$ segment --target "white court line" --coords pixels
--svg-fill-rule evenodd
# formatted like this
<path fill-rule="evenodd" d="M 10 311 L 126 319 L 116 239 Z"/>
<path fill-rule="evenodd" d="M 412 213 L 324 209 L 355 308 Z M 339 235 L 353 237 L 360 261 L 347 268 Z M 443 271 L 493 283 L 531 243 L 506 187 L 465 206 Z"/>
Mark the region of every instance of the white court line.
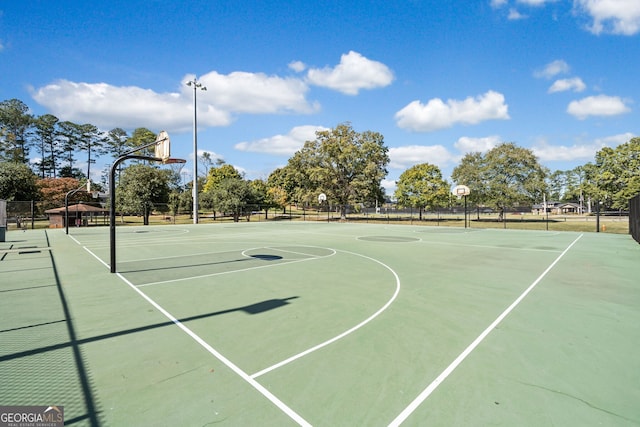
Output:
<path fill-rule="evenodd" d="M 370 257 L 356 253 L 347 251 L 340 251 L 365 258 L 375 262 L 381 265 L 390 271 L 396 279 L 396 290 L 390 299 L 377 311 L 369 317 L 355 326 L 340 334 L 326 341 L 288 358 L 280 362 L 251 375 L 251 378 L 256 378 L 283 366 L 309 354 L 315 351 L 343 338 L 361 328 L 373 320 L 388 308 L 396 298 L 400 291 L 400 280 L 395 271 L 385 264 L 380 261 Z"/>
<path fill-rule="evenodd" d="M 312 425 L 290 408 L 273 394 L 224 356 L 213 348 L 205 341 L 181 322 L 134 285 L 119 273 L 116 273 L 118 277 L 176 325 L 205 349 L 258 391 L 292 419 L 302 426 L 310 426 Z"/>
<path fill-rule="evenodd" d="M 182 330 L 211 354 L 253 387 L 293 420 L 301 426 L 310 427 L 312 425 L 294 411 L 267 389 L 216 350 L 205 341 L 157 303 L 125 278 L 119 273 L 115 273 L 119 278 L 178 327 Z M 86 247 L 81 245 L 85 250 L 91 254 L 103 264 L 107 266 L 104 262 Z"/>
<path fill-rule="evenodd" d="M 403 422 L 434 392 L 437 388 L 466 358 L 488 335 L 537 285 L 560 260 L 584 235 L 580 234 L 553 262 L 515 301 L 486 328 L 441 374 L 434 380 L 388 425 L 392 427 L 398 426 Z"/>

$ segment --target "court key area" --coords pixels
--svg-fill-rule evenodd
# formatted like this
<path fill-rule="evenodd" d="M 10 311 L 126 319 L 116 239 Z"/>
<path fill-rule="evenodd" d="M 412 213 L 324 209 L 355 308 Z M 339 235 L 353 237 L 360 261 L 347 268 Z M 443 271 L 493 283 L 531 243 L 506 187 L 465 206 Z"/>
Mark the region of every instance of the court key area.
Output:
<path fill-rule="evenodd" d="M 0 245 L 0 405 L 63 405 L 66 425 L 89 426 L 250 426 L 443 426 L 518 425 L 640 426 L 640 359 L 637 354 L 640 332 L 640 245 L 629 236 L 612 234 L 315 222 L 249 222 L 239 223 L 133 227 L 117 227 L 116 273 L 110 273 L 110 244 L 108 227 L 73 228 L 67 236 L 63 229 L 11 231 Z"/>

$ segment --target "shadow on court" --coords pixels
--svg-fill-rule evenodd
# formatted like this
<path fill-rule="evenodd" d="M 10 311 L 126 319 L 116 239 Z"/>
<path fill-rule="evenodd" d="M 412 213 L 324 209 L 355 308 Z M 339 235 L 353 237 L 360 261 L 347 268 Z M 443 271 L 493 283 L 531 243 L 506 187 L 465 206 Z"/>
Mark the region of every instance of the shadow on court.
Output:
<path fill-rule="evenodd" d="M 65 426 L 80 423 L 96 426 L 101 424 L 99 417 L 100 410 L 95 398 L 90 376 L 84 360 L 74 324 L 71 318 L 68 303 L 60 281 L 52 251 L 30 250 L 16 253 L 11 257 L 3 257 L 2 263 L 30 264 L 30 271 L 39 270 L 45 274 L 39 279 L 49 284 L 36 286 L 15 287 L 22 277 L 18 271 L 2 269 L 2 275 L 9 275 L 10 279 L 3 282 L 11 288 L 2 290 L 3 325 L 14 326 L 0 330 L 0 375 L 2 382 L 0 389 L 0 400 L 3 404 L 24 405 L 28 402 L 35 405 L 65 405 Z M 23 319 L 33 319 L 30 325 L 19 324 Z M 45 342 L 52 344 L 39 348 L 29 348 Z M 14 308 L 22 303 L 21 312 Z M 45 232 L 47 248 L 50 242 Z"/>
<path fill-rule="evenodd" d="M 34 355 L 47 352 L 90 343 L 102 340 L 146 331 L 168 326 L 172 326 L 176 323 L 172 321 L 168 321 L 124 330 L 82 339 L 65 342 L 47 346 L 4 355 L 0 355 L 0 363 L 10 360 Z M 282 299 L 272 299 L 245 306 L 203 314 L 186 317 L 177 320 L 178 322 L 183 323 L 236 312 L 244 312 L 251 315 L 259 314 L 288 305 L 290 300 L 299 298 L 297 295 Z M 41 326 L 42 325 L 31 325 L 23 327 L 11 329 L 6 331 L 0 331 L 0 333 L 4 332 Z M 47 322 L 50 324 L 61 322 L 72 323 L 68 317 L 66 320 Z"/>
<path fill-rule="evenodd" d="M 257 254 L 246 257 L 213 262 L 209 259 L 200 260 L 197 256 L 196 260 L 189 263 L 169 263 L 165 259 L 162 266 L 154 262 L 152 266 L 148 267 L 139 263 L 137 263 L 126 269 L 119 269 L 119 273 L 136 273 L 153 271 L 172 270 L 179 268 L 188 268 L 210 266 L 236 263 L 249 262 L 256 260 L 267 261 L 272 261 L 283 260 L 282 256 L 267 254 Z"/>

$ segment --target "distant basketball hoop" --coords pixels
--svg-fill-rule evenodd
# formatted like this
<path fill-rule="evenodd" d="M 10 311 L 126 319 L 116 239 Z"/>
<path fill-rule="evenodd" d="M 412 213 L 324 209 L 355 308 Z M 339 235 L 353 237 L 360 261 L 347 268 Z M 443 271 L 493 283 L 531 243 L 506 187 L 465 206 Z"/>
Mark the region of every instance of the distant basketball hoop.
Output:
<path fill-rule="evenodd" d="M 468 196 L 470 193 L 470 188 L 465 185 L 458 185 L 453 189 L 452 193 L 457 196 L 459 197 Z"/>
<path fill-rule="evenodd" d="M 464 225 L 465 229 L 466 229 L 468 225 L 467 216 L 467 197 L 470 193 L 470 188 L 465 185 L 457 185 L 452 191 L 453 195 L 457 196 L 459 200 L 460 199 L 464 197 Z"/>

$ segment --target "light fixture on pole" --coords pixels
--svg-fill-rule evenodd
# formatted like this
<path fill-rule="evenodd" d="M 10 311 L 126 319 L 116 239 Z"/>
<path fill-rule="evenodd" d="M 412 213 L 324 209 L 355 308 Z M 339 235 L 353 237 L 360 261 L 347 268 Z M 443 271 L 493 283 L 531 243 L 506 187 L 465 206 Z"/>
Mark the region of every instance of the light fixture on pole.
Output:
<path fill-rule="evenodd" d="M 205 86 L 198 82 L 195 76 L 194 79 L 187 82 L 186 85 L 191 87 L 192 85 L 194 91 L 193 100 L 194 105 L 193 128 L 193 157 L 194 161 L 193 174 L 193 186 L 192 190 L 193 200 L 193 223 L 196 224 L 199 222 L 198 211 L 198 186 L 197 181 L 198 175 L 197 160 L 197 90 L 199 89 L 205 91 L 207 90 Z"/>

